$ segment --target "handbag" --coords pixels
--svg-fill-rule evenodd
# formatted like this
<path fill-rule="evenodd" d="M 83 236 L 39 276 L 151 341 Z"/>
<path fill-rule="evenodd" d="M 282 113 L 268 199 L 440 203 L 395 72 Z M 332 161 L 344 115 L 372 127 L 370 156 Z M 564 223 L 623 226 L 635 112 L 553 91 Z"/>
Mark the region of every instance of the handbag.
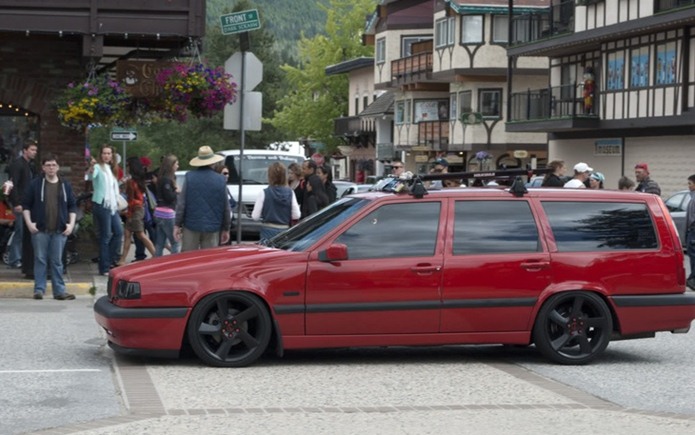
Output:
<path fill-rule="evenodd" d="M 117 210 L 120 212 L 125 211 L 128 207 L 128 203 L 126 199 L 122 194 L 118 194 L 120 195 L 117 195 Z"/>

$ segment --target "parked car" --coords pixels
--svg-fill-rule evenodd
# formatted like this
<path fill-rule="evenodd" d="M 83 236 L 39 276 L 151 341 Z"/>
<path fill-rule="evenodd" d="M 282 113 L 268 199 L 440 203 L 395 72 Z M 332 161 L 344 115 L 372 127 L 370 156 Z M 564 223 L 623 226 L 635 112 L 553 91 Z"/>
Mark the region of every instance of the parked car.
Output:
<path fill-rule="evenodd" d="M 681 243 L 684 248 L 686 247 L 685 233 L 686 231 L 686 213 L 690 200 L 690 190 L 683 190 L 675 193 L 666 200 L 665 204 L 669 211 L 678 231 Z"/>
<path fill-rule="evenodd" d="M 528 188 L 537 188 L 541 187 L 542 184 L 544 179 L 544 176 L 533 176 L 526 184 L 527 189 Z"/>
<path fill-rule="evenodd" d="M 335 180 L 333 183 L 337 190 L 336 198 L 340 199 L 344 196 L 357 192 L 357 184 L 349 181 Z"/>
<path fill-rule="evenodd" d="M 425 191 L 420 183 L 386 192 L 371 192 L 347 196 L 262 244 L 222 247 L 161 257 L 110 270 L 107 292 L 94 306 L 96 320 L 105 330 L 109 345 L 118 352 L 176 357 L 185 344 L 207 365 L 234 367 L 250 365 L 270 349 L 280 354 L 289 349 L 377 346 L 483 344 L 534 345 L 545 357 L 560 364 L 586 364 L 600 356 L 612 339 L 650 338 L 658 331 L 687 332 L 695 315 L 695 292 L 685 290 L 684 257 L 667 210 L 659 196 L 616 191 L 499 188 L 477 188 Z"/>

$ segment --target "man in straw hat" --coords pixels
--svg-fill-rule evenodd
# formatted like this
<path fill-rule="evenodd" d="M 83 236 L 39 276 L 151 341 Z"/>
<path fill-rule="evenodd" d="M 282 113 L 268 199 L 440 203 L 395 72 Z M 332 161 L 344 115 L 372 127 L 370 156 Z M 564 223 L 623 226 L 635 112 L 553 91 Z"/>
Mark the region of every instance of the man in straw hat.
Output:
<path fill-rule="evenodd" d="M 185 177 L 185 181 L 177 202 L 175 223 L 176 227 L 176 238 L 182 238 L 182 251 L 188 251 L 213 247 L 226 243 L 230 236 L 229 230 L 231 222 L 230 209 L 225 178 L 214 170 L 213 166 L 224 159 L 222 155 L 215 154 L 210 146 L 201 146 L 198 151 L 198 155 L 190 161 L 190 165 L 197 168 L 188 172 Z"/>

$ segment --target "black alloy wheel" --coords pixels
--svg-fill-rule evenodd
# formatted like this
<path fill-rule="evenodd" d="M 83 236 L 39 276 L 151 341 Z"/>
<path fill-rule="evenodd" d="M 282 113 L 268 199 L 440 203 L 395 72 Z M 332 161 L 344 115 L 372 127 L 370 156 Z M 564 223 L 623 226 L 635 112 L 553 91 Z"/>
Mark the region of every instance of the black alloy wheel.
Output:
<path fill-rule="evenodd" d="M 226 292 L 207 296 L 195 306 L 188 323 L 187 330 L 188 339 L 195 354 L 208 365 L 220 367 L 241 367 L 249 365 L 259 358 L 265 351 L 270 341 L 272 325 L 270 316 L 264 305 L 255 295 L 239 292 Z"/>
<path fill-rule="evenodd" d="M 534 326 L 533 335 L 536 346 L 541 353 L 553 361 L 562 364 L 572 364 L 579 365 L 589 363 L 605 350 L 610 340 L 613 327 L 611 312 L 602 298 L 593 293 L 576 291 L 557 294 L 548 299 L 539 312 Z"/>

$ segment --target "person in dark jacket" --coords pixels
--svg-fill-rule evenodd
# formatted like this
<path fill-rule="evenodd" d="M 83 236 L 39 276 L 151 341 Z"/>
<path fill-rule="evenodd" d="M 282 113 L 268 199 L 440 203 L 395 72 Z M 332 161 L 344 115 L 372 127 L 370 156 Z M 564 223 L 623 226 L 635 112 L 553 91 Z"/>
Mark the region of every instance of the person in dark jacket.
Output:
<path fill-rule="evenodd" d="M 312 160 L 307 160 L 303 162 L 302 168 L 304 175 L 301 211 L 301 219 L 305 218 L 328 205 L 328 200 L 323 183 L 317 174 L 317 164 Z"/>
<path fill-rule="evenodd" d="M 47 267 L 50 267 L 53 298 L 60 300 L 68 300 L 75 299 L 74 295 L 67 293 L 63 277 L 63 270 L 62 257 L 67 238 L 72 232 L 75 226 L 77 208 L 75 198 L 71 186 L 68 181 L 57 176 L 59 168 L 56 156 L 48 153 L 42 160 L 42 168 L 44 172 L 44 176 L 34 179 L 31 183 L 23 198 L 22 205 L 24 218 L 27 228 L 30 233 L 34 252 L 34 299 L 43 299 L 46 290 L 47 272 Z"/>
<path fill-rule="evenodd" d="M 227 193 L 226 180 L 212 167 L 217 163 L 224 160 L 223 156 L 214 153 L 210 146 L 201 146 L 198 151 L 198 156 L 190 161 L 190 166 L 198 168 L 186 174 L 182 191 L 177 201 L 176 216 L 176 237 L 182 239 L 182 252 L 209 248 L 227 243 L 230 237 L 231 211 Z"/>
<path fill-rule="evenodd" d="M 659 184 L 655 181 L 650 178 L 649 174 L 649 169 L 647 163 L 638 163 L 635 167 L 635 177 L 638 183 L 638 184 L 635 190 L 641 192 L 649 193 L 657 195 L 661 195 L 661 190 Z"/>
<path fill-rule="evenodd" d="M 9 178 L 13 183 L 13 188 L 10 193 L 9 198 L 9 202 L 13 209 L 15 217 L 15 222 L 14 226 L 15 230 L 11 246 L 9 248 L 9 266 L 15 268 L 22 268 L 23 245 L 23 241 L 30 244 L 30 235 L 24 233 L 25 225 L 23 219 L 22 207 L 21 203 L 25 192 L 36 173 L 33 162 L 37 154 L 38 148 L 36 142 L 32 141 L 28 141 L 24 143 L 21 157 L 15 159 L 9 166 Z"/>
<path fill-rule="evenodd" d="M 337 198 L 337 187 L 332 183 L 333 179 L 331 170 L 329 165 L 325 164 L 317 167 L 317 174 L 321 180 L 323 182 L 327 198 L 328 204 L 335 202 Z"/>
<path fill-rule="evenodd" d="M 279 162 L 275 162 L 268 167 L 268 181 L 269 187 L 261 191 L 256 200 L 252 214 L 252 218 L 257 221 L 262 221 L 262 225 L 260 231 L 260 241 L 267 240 L 289 227 L 291 222 L 300 218 L 300 209 L 293 190 L 287 185 L 287 171 L 284 165 Z"/>
<path fill-rule="evenodd" d="M 548 163 L 548 168 L 552 168 L 552 172 L 545 175 L 541 187 L 557 187 L 562 188 L 567 181 L 564 175 L 566 169 L 564 161 L 555 160 Z"/>

